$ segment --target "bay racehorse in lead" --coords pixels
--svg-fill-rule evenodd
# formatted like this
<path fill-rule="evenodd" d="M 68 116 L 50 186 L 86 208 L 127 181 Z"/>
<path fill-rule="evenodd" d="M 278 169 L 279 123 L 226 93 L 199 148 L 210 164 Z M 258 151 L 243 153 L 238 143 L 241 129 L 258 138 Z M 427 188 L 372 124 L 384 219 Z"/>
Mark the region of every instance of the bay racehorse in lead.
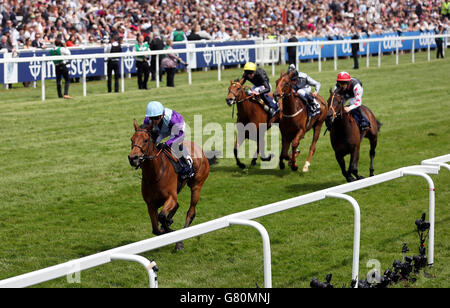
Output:
<path fill-rule="evenodd" d="M 131 139 L 131 151 L 128 157 L 131 166 L 142 169 L 141 193 L 146 203 L 154 234 L 159 235 L 173 231 L 169 226 L 173 223 L 172 219 L 179 207 L 178 198 L 178 194 L 187 183 L 191 190 L 190 206 L 187 212 L 184 229 L 190 226 L 196 214 L 196 206 L 199 200 L 202 187 L 209 174 L 210 168 L 209 162 L 202 149 L 191 141 L 185 140 L 183 144 L 190 154 L 193 160 L 193 167 L 196 173 L 193 177 L 183 181 L 178 175 L 172 162 L 175 158 L 171 154 L 167 148 L 156 146 L 155 141 L 152 137 L 150 127 L 138 126 L 135 119 L 134 124 L 135 132 Z M 179 241 L 176 245 L 177 250 L 183 249 L 183 243 Z M 160 213 L 156 212 L 162 207 Z M 161 228 L 159 228 L 159 223 L 161 223 Z"/>

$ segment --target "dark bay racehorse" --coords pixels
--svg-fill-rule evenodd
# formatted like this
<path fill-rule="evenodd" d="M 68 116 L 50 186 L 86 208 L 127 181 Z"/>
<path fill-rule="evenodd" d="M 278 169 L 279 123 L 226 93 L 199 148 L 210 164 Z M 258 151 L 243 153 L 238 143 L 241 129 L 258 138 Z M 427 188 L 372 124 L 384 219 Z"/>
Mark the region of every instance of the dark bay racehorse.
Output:
<path fill-rule="evenodd" d="M 208 160 L 200 147 L 190 141 L 184 141 L 183 144 L 189 152 L 193 160 L 193 165 L 195 172 L 195 176 L 187 180 L 181 181 L 164 149 L 156 147 L 149 130 L 147 128 L 139 127 L 135 119 L 134 124 L 135 132 L 131 139 L 131 151 L 128 157 L 131 166 L 142 169 L 142 177 L 141 188 L 142 194 L 147 206 L 152 225 L 153 233 L 158 235 L 174 231 L 168 227 L 173 223 L 172 219 L 179 207 L 177 195 L 187 183 L 191 190 L 191 197 L 190 206 L 186 218 L 184 228 L 189 227 L 195 216 L 195 209 L 200 197 L 200 191 L 209 174 L 210 168 Z M 176 246 L 177 249 L 183 249 L 183 243 L 179 242 Z M 159 214 L 157 212 L 160 207 L 162 208 Z M 161 224 L 161 230 L 158 225 L 159 221 Z"/>
<path fill-rule="evenodd" d="M 238 156 L 238 147 L 247 139 L 251 139 L 257 142 L 257 150 L 250 165 L 255 166 L 259 152 L 261 152 L 261 160 L 265 161 L 269 161 L 272 159 L 272 155 L 266 157 L 264 151 L 265 147 L 264 142 L 264 138 L 260 139 L 259 136 L 263 137 L 267 129 L 271 128 L 271 124 L 275 123 L 279 121 L 279 113 L 269 120 L 269 117 L 267 113 L 264 109 L 265 104 L 256 96 L 246 94 L 246 88 L 238 81 L 230 81 L 230 84 L 226 101 L 229 106 L 236 104 L 237 106 L 237 125 L 241 124 L 246 129 L 244 131 L 238 127 L 234 150 L 234 155 L 238 166 L 243 169 L 246 167 L 240 160 Z"/>
<path fill-rule="evenodd" d="M 361 133 L 358 125 L 350 113 L 344 112 L 344 100 L 339 94 L 335 93 L 330 88 L 330 96 L 328 100 L 328 106 L 329 110 L 327 116 L 328 127 L 330 127 L 330 138 L 332 146 L 335 152 L 336 159 L 347 182 L 364 178 L 358 174 L 358 166 L 360 147 L 360 143 L 364 137 L 369 139 L 370 143 L 370 176 L 374 175 L 373 161 L 375 156 L 375 151 L 377 144 L 378 133 L 381 125 L 369 108 L 364 105 L 359 107 L 369 121 L 371 127 L 367 130 Z M 344 157 L 350 153 L 349 169 L 346 172 Z"/>
<path fill-rule="evenodd" d="M 327 108 L 325 101 L 319 94 L 314 97 L 320 104 L 320 114 L 312 118 L 308 117 L 307 107 L 305 103 L 292 89 L 291 82 L 292 72 L 282 73 L 280 77 L 276 82 L 276 89 L 273 96 L 279 101 L 280 109 L 280 129 L 282 136 L 282 148 L 279 165 L 281 170 L 285 168 L 284 159 L 288 160 L 292 170 L 296 171 L 298 167 L 296 159 L 299 154 L 297 150 L 300 140 L 304 138 L 306 132 L 312 128 L 313 130 L 313 139 L 309 150 L 309 154 L 302 171 L 306 173 L 309 169 L 311 159 L 316 149 L 316 145 L 323 123 L 326 118 Z M 292 152 L 290 158 L 288 153 L 290 144 L 292 147 Z"/>

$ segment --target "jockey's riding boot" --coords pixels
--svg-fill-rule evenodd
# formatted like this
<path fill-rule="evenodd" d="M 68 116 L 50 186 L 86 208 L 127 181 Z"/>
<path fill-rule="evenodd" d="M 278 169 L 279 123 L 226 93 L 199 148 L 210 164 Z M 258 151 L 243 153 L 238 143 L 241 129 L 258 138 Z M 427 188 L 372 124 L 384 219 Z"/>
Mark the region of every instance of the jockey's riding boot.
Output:
<path fill-rule="evenodd" d="M 192 158 L 188 155 L 187 156 L 183 156 L 180 160 L 180 162 L 182 161 L 181 179 L 184 180 L 191 178 L 195 175 L 193 167 L 193 163 Z"/>
<path fill-rule="evenodd" d="M 320 105 L 318 105 L 315 101 L 314 97 L 309 94 L 306 94 L 305 96 L 310 107 L 311 111 L 311 117 L 313 117 L 320 113 Z"/>
<path fill-rule="evenodd" d="M 272 118 L 279 112 L 279 108 L 275 109 L 276 108 L 269 108 L 268 113 L 270 117 L 271 118 Z"/>
<path fill-rule="evenodd" d="M 361 121 L 361 131 L 363 131 L 367 130 L 371 127 L 370 123 L 360 108 L 357 108 L 357 109 L 360 115 Z"/>

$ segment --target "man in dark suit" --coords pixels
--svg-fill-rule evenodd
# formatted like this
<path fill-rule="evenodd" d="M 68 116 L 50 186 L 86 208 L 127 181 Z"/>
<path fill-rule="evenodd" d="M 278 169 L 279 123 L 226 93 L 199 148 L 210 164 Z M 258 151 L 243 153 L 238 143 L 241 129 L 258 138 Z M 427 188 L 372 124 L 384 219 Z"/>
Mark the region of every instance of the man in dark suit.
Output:
<path fill-rule="evenodd" d="M 353 69 L 359 69 L 358 56 L 359 47 L 359 43 L 353 43 L 351 44 L 352 52 L 352 56 L 354 63 Z M 355 27 L 353 27 L 353 33 L 354 33 L 351 39 L 354 40 L 360 39 L 359 32 L 357 28 Z"/>
<path fill-rule="evenodd" d="M 150 50 L 154 51 L 158 50 L 162 50 L 164 48 L 164 44 L 160 36 L 159 30 L 155 30 L 153 34 L 155 35 L 150 43 Z M 155 81 L 156 79 L 156 60 L 157 56 L 155 55 L 151 55 L 150 65 L 151 81 Z M 164 55 L 159 55 L 159 79 L 161 82 L 162 78 L 162 74 L 161 63 L 163 56 Z"/>
<path fill-rule="evenodd" d="M 293 47 L 287 47 L 288 59 L 288 63 L 289 65 L 294 64 L 292 65 L 296 66 L 296 49 L 299 47 L 295 46 L 291 46 Z M 288 38 L 288 42 L 298 42 L 298 40 L 296 37 L 296 32 L 295 28 L 291 28 L 290 31 L 291 35 L 289 39 Z"/>

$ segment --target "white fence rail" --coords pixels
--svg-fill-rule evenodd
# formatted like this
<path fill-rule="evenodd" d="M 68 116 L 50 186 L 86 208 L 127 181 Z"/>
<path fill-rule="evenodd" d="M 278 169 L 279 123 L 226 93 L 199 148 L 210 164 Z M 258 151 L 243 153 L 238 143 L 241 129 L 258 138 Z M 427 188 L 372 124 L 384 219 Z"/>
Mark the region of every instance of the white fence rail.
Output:
<path fill-rule="evenodd" d="M 121 92 L 125 92 L 124 71 L 124 60 L 143 55 L 147 56 L 154 55 L 159 56 L 175 52 L 179 54 L 187 54 L 188 64 L 190 58 L 195 58 L 196 52 L 220 53 L 221 51 L 240 50 L 255 50 L 256 58 L 256 62 L 262 66 L 271 62 L 272 68 L 272 76 L 275 76 L 275 65 L 279 59 L 280 50 L 286 47 L 301 46 L 308 46 L 313 47 L 319 51 L 318 60 L 318 71 L 322 72 L 322 64 L 323 58 L 320 53 L 320 46 L 327 45 L 334 45 L 335 50 L 334 57 L 334 70 L 338 70 L 338 59 L 336 51 L 337 46 L 355 43 L 363 44 L 378 43 L 378 67 L 381 66 L 382 51 L 381 46 L 385 41 L 396 46 L 395 53 L 397 66 L 399 63 L 399 46 L 402 41 L 412 40 L 414 45 L 414 40 L 424 40 L 427 45 L 427 60 L 431 62 L 431 54 L 430 49 L 431 43 L 436 37 L 449 38 L 450 34 L 444 34 L 442 35 L 402 36 L 352 40 L 320 41 L 281 43 L 270 41 L 262 41 L 257 44 L 249 45 L 221 46 L 198 48 L 189 48 L 183 49 L 140 52 L 128 52 L 109 54 L 91 54 L 45 57 L 47 56 L 37 57 L 7 58 L 0 59 L 0 63 L 18 63 L 25 62 L 38 64 L 40 63 L 42 72 L 49 71 L 53 65 L 51 61 L 60 60 L 82 60 L 83 74 L 82 80 L 83 84 L 83 96 L 87 96 L 86 73 L 86 67 L 89 66 L 90 60 L 100 58 L 121 58 Z M 220 82 L 223 68 L 221 61 L 221 56 L 218 56 L 217 71 L 217 78 Z M 41 73 L 42 100 L 45 101 L 45 87 L 46 73 Z M 158 59 L 156 62 L 156 87 L 160 87 L 159 73 L 160 69 Z M 188 85 L 192 84 L 192 70 L 189 65 L 187 69 L 188 77 Z M 370 48 L 366 48 L 367 52 L 366 57 L 366 66 L 370 67 Z M 415 64 L 415 49 L 419 48 L 418 46 L 411 49 L 411 62 Z M 296 66 L 298 67 L 298 55 Z"/>
<path fill-rule="evenodd" d="M 271 261 L 269 236 L 264 226 L 252 220 L 265 216 L 328 198 L 339 198 L 349 201 L 354 209 L 354 236 L 352 274 L 352 279 L 358 279 L 359 265 L 360 233 L 360 211 L 357 200 L 345 194 L 354 191 L 409 175 L 420 176 L 426 179 L 429 186 L 429 216 L 430 226 L 429 235 L 428 258 L 429 266 L 434 263 L 434 235 L 435 213 L 435 189 L 434 184 L 429 174 L 437 174 L 441 167 L 449 168 L 450 154 L 422 161 L 422 165 L 405 167 L 354 182 L 341 185 L 285 200 L 233 214 L 184 229 L 123 246 L 71 261 L 0 281 L 0 287 L 26 287 L 71 274 L 110 262 L 117 259 L 139 262 L 149 271 L 150 287 L 157 287 L 156 276 L 150 262 L 144 258 L 136 255 L 207 233 L 229 227 L 235 224 L 251 226 L 260 232 L 263 242 L 264 268 L 264 287 L 272 288 Z"/>

